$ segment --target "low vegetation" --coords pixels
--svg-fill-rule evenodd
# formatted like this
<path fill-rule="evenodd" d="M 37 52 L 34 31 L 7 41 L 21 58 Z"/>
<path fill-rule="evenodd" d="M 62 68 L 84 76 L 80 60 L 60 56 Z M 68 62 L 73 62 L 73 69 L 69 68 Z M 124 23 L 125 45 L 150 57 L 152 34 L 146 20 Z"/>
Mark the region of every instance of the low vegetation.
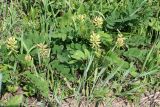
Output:
<path fill-rule="evenodd" d="M 38 105 L 42 107 L 48 106 L 53 107 L 61 106 L 67 98 L 68 99 L 75 100 L 80 107 L 82 100 L 86 101 L 86 106 L 93 102 L 102 102 L 109 104 L 113 99 L 120 98 L 139 107 L 141 98 L 146 93 L 152 93 L 159 92 L 160 88 L 160 40 L 159 42 L 160 30 L 160 2 L 157 0 L 1 0 L 0 3 L 0 79 L 1 95 L 0 106 L 9 107 L 17 107 L 21 105 L 25 107 Z M 35 101 L 37 105 L 31 105 Z"/>

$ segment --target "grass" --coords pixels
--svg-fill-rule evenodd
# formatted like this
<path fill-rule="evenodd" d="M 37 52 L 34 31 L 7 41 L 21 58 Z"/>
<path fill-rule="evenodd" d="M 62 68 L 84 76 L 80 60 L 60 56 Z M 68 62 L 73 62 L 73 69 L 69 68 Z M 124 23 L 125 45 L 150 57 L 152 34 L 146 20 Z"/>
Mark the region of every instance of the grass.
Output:
<path fill-rule="evenodd" d="M 44 106 L 63 106 L 66 100 L 74 103 L 79 107 L 83 102 L 87 106 L 94 106 L 102 102 L 107 106 L 114 106 L 113 101 L 120 99 L 136 106 L 141 106 L 141 98 L 147 93 L 158 93 L 160 89 L 159 86 L 160 66 L 160 44 L 159 39 L 160 25 L 159 16 L 160 2 L 155 0 L 83 0 L 63 0 L 59 1 L 45 0 L 5 0 L 0 3 L 0 74 L 3 79 L 0 79 L 1 95 L 0 106 L 8 107 L 15 106 L 22 106 L 26 107 L 39 105 Z M 153 101 L 152 105 L 156 105 L 156 101 Z M 36 104 L 31 105 L 35 100 Z"/>

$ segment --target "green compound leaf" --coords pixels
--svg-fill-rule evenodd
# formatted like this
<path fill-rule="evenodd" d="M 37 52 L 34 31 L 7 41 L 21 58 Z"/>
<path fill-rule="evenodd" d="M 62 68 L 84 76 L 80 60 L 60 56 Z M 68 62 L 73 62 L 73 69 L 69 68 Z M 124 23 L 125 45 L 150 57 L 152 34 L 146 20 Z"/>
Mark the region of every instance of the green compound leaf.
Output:
<path fill-rule="evenodd" d="M 33 84 L 34 84 L 34 86 L 37 90 L 38 91 L 39 91 L 42 96 L 47 97 L 48 97 L 49 90 L 49 86 L 47 81 L 39 75 L 33 74 L 35 73 L 27 72 L 25 74 L 27 79 Z"/>

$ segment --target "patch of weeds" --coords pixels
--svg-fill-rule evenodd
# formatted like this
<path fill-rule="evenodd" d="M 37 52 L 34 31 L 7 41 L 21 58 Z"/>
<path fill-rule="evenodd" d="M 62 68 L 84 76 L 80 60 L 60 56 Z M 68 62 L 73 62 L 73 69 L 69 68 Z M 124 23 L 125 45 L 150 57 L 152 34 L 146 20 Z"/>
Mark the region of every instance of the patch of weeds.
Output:
<path fill-rule="evenodd" d="M 48 105 L 63 105 L 65 99 L 71 98 L 79 104 L 84 100 L 86 101 L 86 106 L 93 102 L 109 101 L 115 98 L 121 98 L 126 100 L 129 102 L 139 102 L 141 95 L 152 90 L 159 90 L 160 62 L 160 51 L 159 34 L 160 30 L 159 11 L 159 2 L 150 0 L 100 0 L 96 1 L 90 0 L 63 0 L 59 1 L 47 0 L 41 0 L 37 1 L 33 0 L 19 0 L 7 1 L 5 0 L 0 3 L 0 73 L 2 76 L 2 84 L 1 101 L 0 106 L 27 106 L 31 98 L 37 100 L 37 104 Z M 6 94 L 12 98 L 5 98 Z"/>

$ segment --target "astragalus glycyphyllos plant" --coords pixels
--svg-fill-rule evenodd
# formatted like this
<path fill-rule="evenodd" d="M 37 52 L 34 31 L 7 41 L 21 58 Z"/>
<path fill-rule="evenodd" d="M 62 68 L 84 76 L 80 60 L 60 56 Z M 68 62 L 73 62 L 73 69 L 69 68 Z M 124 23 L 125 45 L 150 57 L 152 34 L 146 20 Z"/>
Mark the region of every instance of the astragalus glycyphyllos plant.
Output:
<path fill-rule="evenodd" d="M 159 22 L 159 1 L 137 0 L 87 0 L 63 0 L 59 1 L 47 0 L 17 0 L 5 1 L 0 2 L 0 41 L 2 41 L 0 44 L 0 72 L 2 75 L 2 92 L 1 97 L 3 106 L 24 105 L 29 105 L 26 100 L 37 99 L 42 101 L 37 104 L 47 105 L 58 103 L 58 105 L 62 105 L 65 99 L 71 97 L 79 102 L 86 99 L 88 105 L 94 101 L 106 101 L 109 99 L 120 97 L 131 102 L 138 101 L 137 99 L 144 93 L 153 90 L 159 90 L 159 40 Z M 11 93 L 11 98 L 4 100 L 6 93 Z"/>

